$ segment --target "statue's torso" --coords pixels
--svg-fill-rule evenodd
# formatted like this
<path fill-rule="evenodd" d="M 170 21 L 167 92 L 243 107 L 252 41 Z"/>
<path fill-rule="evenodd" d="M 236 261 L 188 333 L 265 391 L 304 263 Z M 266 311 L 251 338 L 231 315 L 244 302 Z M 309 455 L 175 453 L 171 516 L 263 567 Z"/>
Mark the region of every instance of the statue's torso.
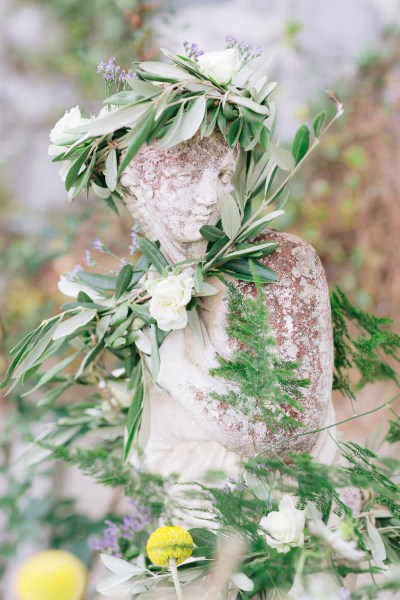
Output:
<path fill-rule="evenodd" d="M 324 271 L 318 257 L 309 244 L 289 234 L 270 231 L 262 238 L 279 242 L 279 248 L 264 261 L 279 275 L 279 282 L 264 286 L 266 300 L 270 313 L 270 322 L 277 341 L 277 352 L 282 359 L 301 362 L 298 372 L 299 377 L 310 379 L 311 385 L 304 389 L 302 403 L 305 409 L 301 419 L 307 429 L 312 430 L 334 421 L 331 402 L 332 369 L 333 355 L 329 297 Z M 152 412 L 149 443 L 146 452 L 150 469 L 165 475 L 174 472 L 182 474 L 186 480 L 196 478 L 208 470 L 224 470 L 231 475 L 237 472 L 241 458 L 255 454 L 254 443 L 249 441 L 244 435 L 234 448 L 228 435 L 225 442 L 223 433 L 214 437 L 201 419 L 194 418 L 193 413 L 169 394 L 160 392 L 155 387 L 151 393 L 151 404 Z M 214 284 L 221 288 L 218 295 L 207 298 L 201 316 L 207 332 L 208 343 L 216 353 L 226 357 L 232 352 L 234 345 L 225 332 L 227 306 L 226 291 L 222 283 L 216 280 Z M 258 451 L 276 450 L 281 455 L 290 451 L 310 452 L 318 446 L 318 452 L 322 452 L 320 439 L 315 436 L 306 436 L 287 442 L 288 432 L 270 432 L 261 423 L 258 427 Z M 203 372 L 210 390 L 217 382 L 208 374 L 207 361 L 203 359 L 208 353 L 209 348 L 203 350 L 190 332 L 184 332 L 183 350 L 185 359 Z M 173 337 L 177 332 L 170 335 L 168 355 L 170 366 L 169 376 L 182 379 L 182 386 L 190 386 L 191 382 L 185 380 L 185 374 L 171 356 L 174 349 Z M 255 285 L 239 281 L 238 288 L 245 296 L 255 295 Z M 218 420 L 218 409 L 225 425 L 226 420 L 225 409 L 215 401 L 213 405 L 214 419 Z M 239 413 L 237 428 L 242 426 Z M 208 408 L 205 412 L 213 419 Z"/>

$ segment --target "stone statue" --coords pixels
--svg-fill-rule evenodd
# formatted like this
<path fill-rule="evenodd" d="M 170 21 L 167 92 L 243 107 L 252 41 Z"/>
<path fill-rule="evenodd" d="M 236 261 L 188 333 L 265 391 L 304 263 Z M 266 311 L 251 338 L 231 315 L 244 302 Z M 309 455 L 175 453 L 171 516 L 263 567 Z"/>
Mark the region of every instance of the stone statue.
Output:
<path fill-rule="evenodd" d="M 205 299 L 205 309 L 199 312 L 205 331 L 205 348 L 200 344 L 189 327 L 171 332 L 161 346 L 161 368 L 157 384 L 152 386 L 150 394 L 151 413 L 149 438 L 146 449 L 147 466 L 151 471 L 166 475 L 175 472 L 183 475 L 186 481 L 201 479 L 208 470 L 223 470 L 230 475 L 237 473 L 239 461 L 256 454 L 277 451 L 281 457 L 287 451 L 309 452 L 322 462 L 334 462 L 335 444 L 327 433 L 302 437 L 285 444 L 289 432 L 269 431 L 263 423 L 253 423 L 233 408 L 209 397 L 211 391 L 224 392 L 226 383 L 209 374 L 210 368 L 216 366 L 216 355 L 228 356 L 234 345 L 225 332 L 226 291 L 222 283 L 216 279 L 210 282 L 221 290 L 217 295 Z M 125 189 L 128 209 L 138 218 L 147 237 L 160 241 L 162 253 L 173 263 L 205 254 L 206 243 L 199 233 L 200 226 L 216 223 L 219 217 L 221 200 L 229 188 L 236 161 L 236 152 L 229 149 L 219 134 L 213 134 L 209 139 L 195 139 L 168 150 L 158 149 L 156 142 L 142 148 L 123 174 L 121 182 Z M 335 422 L 331 398 L 333 349 L 328 288 L 323 268 L 313 248 L 306 242 L 289 234 L 267 229 L 259 239 L 279 242 L 278 249 L 263 261 L 279 275 L 279 282 L 263 286 L 277 345 L 277 352 L 283 359 L 302 361 L 298 376 L 309 378 L 312 384 L 304 390 L 304 411 L 300 417 L 307 429 L 313 430 Z M 238 289 L 247 296 L 255 293 L 255 284 L 237 281 Z"/>

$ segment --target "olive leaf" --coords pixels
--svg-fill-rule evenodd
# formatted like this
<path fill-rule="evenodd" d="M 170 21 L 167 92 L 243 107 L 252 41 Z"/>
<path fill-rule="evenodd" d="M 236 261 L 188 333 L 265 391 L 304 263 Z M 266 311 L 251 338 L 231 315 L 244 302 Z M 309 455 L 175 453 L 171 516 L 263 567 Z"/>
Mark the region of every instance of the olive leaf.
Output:
<path fill-rule="evenodd" d="M 264 105 L 256 103 L 252 99 L 242 96 L 233 94 L 229 96 L 229 102 L 233 104 L 237 104 L 244 107 L 248 108 L 253 111 L 262 115 L 269 115 L 270 111 L 268 107 Z"/>
<path fill-rule="evenodd" d="M 140 70 L 146 72 L 140 74 L 146 77 L 146 73 L 152 75 L 157 81 L 176 82 L 183 80 L 192 79 L 192 75 L 186 71 L 175 66 L 155 61 L 147 61 L 139 64 Z"/>
<path fill-rule="evenodd" d="M 182 118 L 181 127 L 181 141 L 185 141 L 191 138 L 197 131 L 200 127 L 206 110 L 206 103 L 205 96 L 203 95 L 196 99 L 191 102 L 187 110 L 184 114 Z"/>
<path fill-rule="evenodd" d="M 12 375 L 13 379 L 17 380 L 37 362 L 43 355 L 53 338 L 53 334 L 57 329 L 62 320 L 64 313 L 58 316 L 55 322 L 52 326 L 46 333 L 40 332 L 41 336 L 23 359 L 18 365 Z"/>
<path fill-rule="evenodd" d="M 317 114 L 313 121 L 313 127 L 314 133 L 316 137 L 319 137 L 320 131 L 323 124 L 326 118 L 326 113 L 325 111 L 321 111 L 321 112 Z"/>
<path fill-rule="evenodd" d="M 175 145 L 181 139 L 180 126 L 182 121 L 185 103 L 182 103 L 177 114 L 176 115 L 173 120 L 165 135 L 159 140 L 158 144 L 159 148 L 163 148 L 167 149 Z"/>
<path fill-rule="evenodd" d="M 294 169 L 295 163 L 294 159 L 292 155 L 289 151 L 284 148 L 273 143 L 271 143 L 270 145 L 271 159 L 276 163 L 278 167 L 286 171 L 290 171 Z"/>
<path fill-rule="evenodd" d="M 105 164 L 105 179 L 107 186 L 108 190 L 114 191 L 117 185 L 117 170 L 118 172 L 117 163 L 117 156 L 116 149 L 112 148 L 106 159 Z"/>
<path fill-rule="evenodd" d="M 249 260 L 242 258 L 236 258 L 220 267 L 220 270 L 225 273 L 230 275 L 235 278 L 241 280 L 253 282 L 270 283 L 278 281 L 278 276 L 270 269 L 256 260 L 249 261 Z"/>
<path fill-rule="evenodd" d="M 298 130 L 295 136 L 292 146 L 292 154 L 296 164 L 298 164 L 306 154 L 309 148 L 310 140 L 310 133 L 308 128 L 306 125 L 302 125 Z"/>
<path fill-rule="evenodd" d="M 148 103 L 142 103 L 121 108 L 111 112 L 107 115 L 101 117 L 94 120 L 89 123 L 70 130 L 73 133 L 81 133 L 86 134 L 91 137 L 94 137 L 108 134 L 125 127 L 133 127 L 136 122 L 140 119 L 149 108 Z"/>
<path fill-rule="evenodd" d="M 150 332 L 151 354 L 151 374 L 154 381 L 157 381 L 158 376 L 160 368 L 160 360 L 159 347 L 157 337 L 157 328 L 156 324 L 150 324 Z"/>
<path fill-rule="evenodd" d="M 108 276 L 96 273 L 87 272 L 83 271 L 78 271 L 77 274 L 78 279 L 79 279 L 93 288 L 97 290 L 115 290 L 117 278 L 112 276 Z"/>
<path fill-rule="evenodd" d="M 70 190 L 79 174 L 92 147 L 89 146 L 83 150 L 78 158 L 73 163 L 67 174 L 65 182 L 66 191 Z"/>
<path fill-rule="evenodd" d="M 139 149 L 149 136 L 154 125 L 154 118 L 155 110 L 151 108 L 136 125 L 129 136 L 129 145 L 124 157 L 119 166 L 118 171 L 118 176 L 120 177 L 122 173 L 137 153 Z"/>
<path fill-rule="evenodd" d="M 144 238 L 139 241 L 139 246 L 144 255 L 148 258 L 149 262 L 161 273 L 163 269 L 168 266 L 168 262 L 155 243 Z"/>
<path fill-rule="evenodd" d="M 239 139 L 239 137 L 241 133 L 243 124 L 243 120 L 241 118 L 237 118 L 231 125 L 229 129 L 228 136 L 228 144 L 231 148 L 235 146 Z"/>
<path fill-rule="evenodd" d="M 88 324 L 97 315 L 97 311 L 94 309 L 89 310 L 84 309 L 79 313 L 65 321 L 59 324 L 55 330 L 52 337 L 53 340 L 64 338 L 73 333 L 78 329 Z"/>
<path fill-rule="evenodd" d="M 125 264 L 121 269 L 118 275 L 116 283 L 115 294 L 115 298 L 118 299 L 121 297 L 128 288 L 131 282 L 133 274 L 133 269 L 131 264 Z"/>
<path fill-rule="evenodd" d="M 127 462 L 133 441 L 139 430 L 141 422 L 143 406 L 144 392 L 142 366 L 142 361 L 140 360 L 134 368 L 127 388 L 132 391 L 132 401 L 128 411 L 126 425 L 127 434 L 125 442 L 123 460 L 125 464 Z"/>
<path fill-rule="evenodd" d="M 210 225 L 205 225 L 200 228 L 200 232 L 203 238 L 208 241 L 214 242 L 216 241 L 224 235 L 223 231 L 217 227 Z"/>
<path fill-rule="evenodd" d="M 234 199 L 230 194 L 226 194 L 222 200 L 221 209 L 221 217 L 223 229 L 230 240 L 234 239 L 241 226 L 241 217 L 239 209 Z"/>

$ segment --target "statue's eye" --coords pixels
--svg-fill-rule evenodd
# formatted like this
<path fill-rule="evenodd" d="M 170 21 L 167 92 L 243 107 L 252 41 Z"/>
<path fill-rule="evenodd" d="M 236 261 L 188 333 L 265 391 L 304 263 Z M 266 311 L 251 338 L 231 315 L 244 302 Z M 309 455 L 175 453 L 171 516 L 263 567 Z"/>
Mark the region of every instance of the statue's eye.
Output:
<path fill-rule="evenodd" d="M 165 179 L 181 184 L 189 184 L 193 178 L 194 176 L 192 173 L 188 172 L 175 172 L 171 173 L 167 173 L 164 175 Z"/>
<path fill-rule="evenodd" d="M 229 184 L 231 181 L 231 174 L 229 171 L 225 170 L 224 170 L 220 172 L 218 176 L 220 181 L 225 185 Z"/>
<path fill-rule="evenodd" d="M 195 174 L 193 173 L 188 172 L 184 173 L 179 173 L 179 174 L 175 176 L 176 181 L 182 184 L 188 184 L 195 178 Z"/>

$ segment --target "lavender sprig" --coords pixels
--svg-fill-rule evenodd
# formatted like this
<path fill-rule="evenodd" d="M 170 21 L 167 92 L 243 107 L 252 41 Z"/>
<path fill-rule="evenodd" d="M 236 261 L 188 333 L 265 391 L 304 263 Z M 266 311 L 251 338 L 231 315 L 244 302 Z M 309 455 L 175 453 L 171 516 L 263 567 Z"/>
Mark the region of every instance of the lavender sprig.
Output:
<path fill-rule="evenodd" d="M 87 249 L 85 249 L 84 260 L 86 266 L 91 267 L 96 265 L 96 263 L 92 257 L 92 256 L 89 250 Z"/>
<path fill-rule="evenodd" d="M 185 41 L 183 44 L 186 54 L 187 57 L 194 60 L 205 53 L 203 50 L 199 49 L 198 44 L 193 42 Z"/>
<path fill-rule="evenodd" d="M 106 528 L 104 530 L 102 538 L 96 538 L 90 541 L 90 545 L 93 550 L 106 553 L 119 558 L 123 558 L 122 548 L 126 546 L 126 542 L 129 542 L 129 546 L 135 545 L 135 540 L 138 534 L 144 530 L 151 523 L 153 518 L 150 507 L 139 506 L 133 499 L 130 503 L 133 508 L 131 514 L 125 515 L 122 519 L 121 523 L 117 524 L 109 520 L 105 521 Z"/>
<path fill-rule="evenodd" d="M 97 73 L 102 73 L 105 81 L 107 96 L 118 93 L 119 91 L 129 89 L 128 81 L 137 76 L 132 70 L 121 69 L 121 67 L 115 63 L 115 57 L 111 57 L 107 62 L 101 61 L 97 66 Z"/>
<path fill-rule="evenodd" d="M 252 60 L 259 57 L 263 52 L 262 47 L 258 46 L 254 48 L 251 44 L 243 41 L 239 42 L 234 36 L 228 35 L 226 38 L 226 49 L 238 48 L 237 49 L 239 56 L 239 60 L 242 67 Z"/>
<path fill-rule="evenodd" d="M 138 250 L 139 246 L 138 240 L 138 236 L 142 233 L 140 225 L 138 221 L 137 220 L 131 228 L 130 235 L 131 239 L 131 243 L 129 246 L 129 253 L 131 256 Z"/>
<path fill-rule="evenodd" d="M 65 278 L 69 281 L 75 281 L 76 279 L 76 275 L 79 271 L 83 271 L 83 267 L 79 264 L 76 264 L 72 269 L 71 271 L 65 274 Z"/>

